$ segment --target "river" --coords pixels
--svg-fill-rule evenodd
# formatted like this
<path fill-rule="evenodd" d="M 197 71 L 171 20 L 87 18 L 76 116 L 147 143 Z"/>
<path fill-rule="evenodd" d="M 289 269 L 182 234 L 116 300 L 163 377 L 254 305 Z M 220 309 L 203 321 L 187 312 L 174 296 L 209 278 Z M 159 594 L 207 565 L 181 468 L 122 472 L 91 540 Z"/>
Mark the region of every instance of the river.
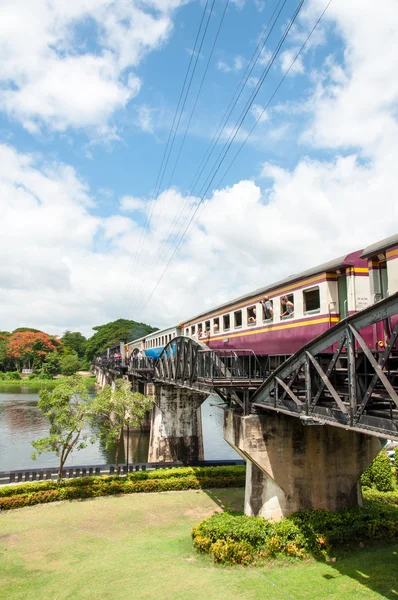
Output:
<path fill-rule="evenodd" d="M 17 391 L 13 387 L 13 391 L 0 393 L 0 471 L 5 471 L 19 469 L 30 469 L 36 467 L 53 467 L 58 465 L 58 458 L 53 453 L 42 453 L 34 462 L 31 458 L 32 448 L 31 441 L 46 436 L 48 432 L 48 421 L 40 412 L 37 405 L 38 395 L 22 388 Z M 223 440 L 223 413 L 222 408 L 215 406 L 221 402 L 218 396 L 210 396 L 202 405 L 202 422 L 205 460 L 224 460 L 240 458 L 230 446 Z M 81 465 L 112 464 L 114 460 L 114 451 L 108 453 L 97 440 L 96 442 L 79 451 L 73 452 L 67 460 L 67 465 Z M 131 432 L 129 440 L 129 462 L 147 462 L 149 439 L 149 432 Z M 122 444 L 119 455 L 120 464 L 125 461 L 124 450 L 126 445 Z"/>

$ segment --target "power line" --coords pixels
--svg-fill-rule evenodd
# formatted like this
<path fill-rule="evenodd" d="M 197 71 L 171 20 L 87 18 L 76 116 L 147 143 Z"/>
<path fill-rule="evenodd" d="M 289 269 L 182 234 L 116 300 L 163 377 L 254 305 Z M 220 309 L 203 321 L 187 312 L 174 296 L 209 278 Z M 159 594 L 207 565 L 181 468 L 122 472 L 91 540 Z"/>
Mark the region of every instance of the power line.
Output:
<path fill-rule="evenodd" d="M 131 274 L 131 276 L 135 273 L 141 248 L 149 227 L 150 220 L 152 215 L 154 202 L 156 197 L 156 192 L 162 173 L 167 166 L 168 158 L 175 138 L 175 134 L 171 143 L 171 140 L 179 112 L 180 114 L 177 126 L 178 127 L 185 104 L 192 82 L 193 75 L 196 69 L 199 54 L 196 50 L 209 2 L 209 0 L 207 0 L 203 10 L 193 49 L 190 58 L 179 97 L 172 124 L 170 130 L 155 184 L 151 197 L 150 204 L 141 234 Z M 194 56 L 196 56 L 195 62 L 182 106 L 180 111 L 181 103 Z M 127 299 L 127 287 L 124 298 Z"/>
<path fill-rule="evenodd" d="M 267 108 L 270 104 L 286 78 L 288 74 L 304 49 L 316 28 L 320 22 L 333 0 L 329 0 L 327 4 L 299 50 L 276 88 L 270 98 L 262 112 L 249 132 L 228 168 L 224 173 L 219 183 L 222 181 L 234 162 L 256 126 Z M 206 189 L 204 194 L 200 200 L 181 238 L 158 280 L 143 307 L 140 314 L 141 315 L 151 299 L 164 276 L 171 262 L 178 251 L 195 216 L 214 178 L 215 174 Z M 297 11 L 291 23 L 290 28 L 297 16 L 299 11 Z M 300 11 L 303 2 L 302 1 L 299 7 Z"/>
<path fill-rule="evenodd" d="M 171 230 L 168 235 L 167 240 L 160 245 L 157 258 L 151 272 L 146 279 L 147 281 L 150 276 L 159 263 L 159 259 L 161 255 L 161 247 L 166 247 L 171 238 L 188 203 L 189 198 L 197 184 L 221 136 L 227 122 L 242 94 L 244 88 L 253 70 L 259 59 L 270 36 L 287 1 L 283 0 L 283 3 L 273 23 L 272 22 L 282 0 L 278 0 L 277 4 L 274 10 L 251 58 L 230 102 L 221 120 L 217 130 L 189 186 L 189 191 L 186 195 L 182 206 L 173 221 Z M 177 235 L 184 228 L 185 219 Z M 256 88 L 257 90 L 263 83 L 257 83 Z"/>
<path fill-rule="evenodd" d="M 212 46 L 207 62 L 196 96 L 183 137 L 168 184 L 166 187 L 166 191 L 165 195 L 162 199 L 157 220 L 152 226 L 152 233 L 147 246 L 146 252 L 142 260 L 145 265 L 148 254 L 150 241 L 153 239 L 154 233 L 163 213 L 163 209 L 166 203 L 171 185 L 181 154 L 193 117 L 204 83 L 210 64 L 216 45 L 222 25 L 224 21 L 229 3 L 230 0 L 226 0 L 225 6 L 221 18 Z M 214 5 L 214 0 L 211 11 L 211 13 Z"/>

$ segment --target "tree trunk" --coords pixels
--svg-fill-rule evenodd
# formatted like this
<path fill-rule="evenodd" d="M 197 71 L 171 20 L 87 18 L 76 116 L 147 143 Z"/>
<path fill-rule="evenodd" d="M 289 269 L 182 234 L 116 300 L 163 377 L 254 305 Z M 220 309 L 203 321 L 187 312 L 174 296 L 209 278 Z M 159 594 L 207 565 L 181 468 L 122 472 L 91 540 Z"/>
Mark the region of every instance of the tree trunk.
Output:
<path fill-rule="evenodd" d="M 122 434 L 122 429 L 121 427 L 120 433 L 117 439 L 115 457 L 115 469 L 118 474 L 119 467 L 118 460 L 119 454 L 119 450 Z"/>

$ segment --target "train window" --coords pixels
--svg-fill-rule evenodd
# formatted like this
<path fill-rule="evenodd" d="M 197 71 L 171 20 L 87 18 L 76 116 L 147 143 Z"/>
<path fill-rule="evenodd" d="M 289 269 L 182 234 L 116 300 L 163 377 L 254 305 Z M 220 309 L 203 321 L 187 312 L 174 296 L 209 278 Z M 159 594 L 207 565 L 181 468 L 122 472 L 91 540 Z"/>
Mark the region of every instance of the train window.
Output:
<path fill-rule="evenodd" d="M 248 326 L 252 326 L 256 324 L 256 307 L 254 306 L 250 306 L 252 307 L 247 308 L 247 322 Z"/>
<path fill-rule="evenodd" d="M 230 328 L 230 316 L 228 313 L 227 315 L 223 315 L 223 331 L 228 331 Z"/>
<path fill-rule="evenodd" d="M 191 326 L 191 335 L 194 336 L 195 334 L 195 328 L 196 330 L 195 326 Z"/>
<path fill-rule="evenodd" d="M 235 328 L 239 328 L 242 327 L 242 311 L 240 310 L 234 312 L 234 324 Z"/>
<path fill-rule="evenodd" d="M 204 334 L 206 338 L 210 337 L 210 320 L 206 321 L 205 322 L 205 327 Z"/>
<path fill-rule="evenodd" d="M 303 291 L 304 309 L 304 313 L 306 313 L 320 310 L 320 294 L 319 287 L 318 287 Z"/>
<path fill-rule="evenodd" d="M 188 336 L 189 336 L 189 328 L 186 328 L 185 331 L 185 335 Z"/>
<path fill-rule="evenodd" d="M 213 321 L 213 330 L 214 334 L 218 333 L 220 331 L 219 322 L 219 318 L 214 318 Z"/>
<path fill-rule="evenodd" d="M 294 316 L 294 295 L 292 294 L 286 294 L 288 295 L 281 296 L 280 300 L 281 306 L 281 313 L 280 313 L 282 318 L 290 318 Z"/>

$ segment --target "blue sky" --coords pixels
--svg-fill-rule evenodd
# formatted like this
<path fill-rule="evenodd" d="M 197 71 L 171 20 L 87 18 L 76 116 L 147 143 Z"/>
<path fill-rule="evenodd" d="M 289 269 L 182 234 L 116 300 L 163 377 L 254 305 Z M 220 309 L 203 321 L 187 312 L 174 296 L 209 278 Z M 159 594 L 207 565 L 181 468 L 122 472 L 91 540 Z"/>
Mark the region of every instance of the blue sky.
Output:
<path fill-rule="evenodd" d="M 333 0 L 327 13 L 224 180 L 219 179 L 289 66 L 327 1 L 306 0 L 301 11 L 250 110 L 220 172 L 216 176 L 177 253 L 172 232 L 182 232 L 197 207 L 203 178 L 193 190 L 189 186 L 276 5 L 283 8 L 260 59 L 212 156 L 212 166 L 299 2 L 290 0 L 230 0 L 192 121 L 174 174 L 175 160 L 226 2 L 216 0 L 170 161 L 156 199 L 152 194 L 205 2 L 173 0 L 70 0 L 66 6 L 52 0 L 5 0 L 0 8 L 0 197 L 4 229 L 0 246 L 0 329 L 29 325 L 56 333 L 75 328 L 89 334 L 92 326 L 123 316 L 164 326 L 247 291 L 394 233 L 397 221 L 395 149 L 398 88 L 396 83 L 398 20 L 393 0 L 381 0 L 377 10 L 372 2 Z"/>

